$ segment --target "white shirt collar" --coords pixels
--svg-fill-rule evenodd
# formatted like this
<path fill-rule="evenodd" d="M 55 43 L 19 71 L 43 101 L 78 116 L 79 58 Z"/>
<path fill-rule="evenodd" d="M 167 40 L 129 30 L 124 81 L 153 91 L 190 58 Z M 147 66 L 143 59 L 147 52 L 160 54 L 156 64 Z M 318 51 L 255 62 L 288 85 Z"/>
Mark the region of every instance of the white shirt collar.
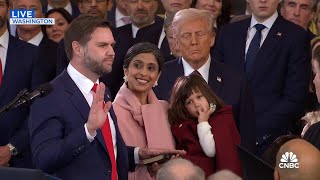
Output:
<path fill-rule="evenodd" d="M 115 21 L 119 21 L 120 20 L 124 17 L 126 16 L 122 14 L 118 9 L 119 8 L 116 8 L 115 13 Z"/>
<path fill-rule="evenodd" d="M 265 26 L 266 26 L 267 29 L 270 29 L 276 20 L 278 16 L 278 12 L 276 11 L 273 15 L 263 22 L 259 24 L 263 24 Z M 252 26 L 254 26 L 259 23 L 253 15 L 252 14 L 251 20 L 250 29 L 254 27 Z"/>
<path fill-rule="evenodd" d="M 40 43 L 44 36 L 41 30 L 38 34 L 28 41 L 27 42 L 37 46 L 39 46 Z"/>
<path fill-rule="evenodd" d="M 9 37 L 9 33 L 7 29 L 2 36 L 0 38 L 0 45 L 6 49 L 8 49 Z"/>
<path fill-rule="evenodd" d="M 136 38 L 137 33 L 139 29 L 138 27 L 133 24 L 131 24 L 132 26 L 132 34 L 133 38 Z"/>
<path fill-rule="evenodd" d="M 72 7 L 70 2 L 66 5 L 67 6 L 63 8 L 70 13 L 71 16 L 72 14 Z M 52 9 L 54 8 L 48 4 L 47 7 L 47 11 L 51 10 Z"/>
<path fill-rule="evenodd" d="M 196 70 L 200 73 L 207 83 L 208 83 L 209 73 L 211 60 L 211 56 L 209 55 L 208 59 L 204 65 L 203 65 L 198 69 Z M 182 62 L 184 70 L 184 76 L 187 76 L 191 74 L 195 69 L 192 68 L 190 64 L 188 64 L 186 60 L 182 57 Z"/>
<path fill-rule="evenodd" d="M 87 94 L 89 94 L 94 84 L 92 81 L 82 74 L 69 63 L 68 68 L 67 66 L 67 71 L 71 78 L 79 88 L 81 91 Z M 99 83 L 99 79 L 98 79 L 96 83 Z"/>

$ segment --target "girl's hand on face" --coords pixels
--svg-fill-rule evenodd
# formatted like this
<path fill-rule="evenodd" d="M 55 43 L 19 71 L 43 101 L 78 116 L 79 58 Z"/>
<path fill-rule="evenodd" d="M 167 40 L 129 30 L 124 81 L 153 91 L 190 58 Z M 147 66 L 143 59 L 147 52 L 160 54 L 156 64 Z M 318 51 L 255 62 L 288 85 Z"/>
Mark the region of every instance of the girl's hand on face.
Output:
<path fill-rule="evenodd" d="M 199 113 L 198 120 L 199 123 L 203 122 L 207 122 L 210 116 L 215 110 L 215 108 L 206 107 L 202 105 L 201 105 L 197 107 L 198 113 Z"/>

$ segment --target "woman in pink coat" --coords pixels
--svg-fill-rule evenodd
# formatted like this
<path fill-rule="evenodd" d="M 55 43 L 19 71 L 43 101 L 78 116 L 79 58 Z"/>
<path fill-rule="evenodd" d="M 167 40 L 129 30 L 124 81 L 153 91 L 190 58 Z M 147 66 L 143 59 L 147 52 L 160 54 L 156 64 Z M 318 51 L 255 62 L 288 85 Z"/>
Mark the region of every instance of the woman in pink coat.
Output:
<path fill-rule="evenodd" d="M 124 62 L 124 83 L 117 94 L 114 101 L 113 106 L 115 112 L 118 120 L 118 123 L 121 134 L 127 146 L 131 146 L 149 148 L 156 148 L 175 149 L 174 141 L 172 136 L 167 117 L 168 103 L 165 101 L 158 100 L 151 87 L 157 86 L 157 81 L 161 73 L 161 69 L 163 65 L 163 58 L 160 53 L 160 51 L 155 45 L 148 43 L 138 43 L 130 48 L 127 53 Z M 137 179 L 135 180 L 153 179 L 148 172 L 146 166 L 138 165 L 134 173 L 129 173 L 129 180 Z"/>

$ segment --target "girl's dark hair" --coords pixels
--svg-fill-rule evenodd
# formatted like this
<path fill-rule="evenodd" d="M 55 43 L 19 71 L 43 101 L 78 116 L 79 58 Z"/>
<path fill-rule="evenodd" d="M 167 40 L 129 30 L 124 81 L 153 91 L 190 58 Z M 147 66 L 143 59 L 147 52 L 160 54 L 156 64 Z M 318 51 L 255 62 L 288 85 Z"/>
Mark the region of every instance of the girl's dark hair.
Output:
<path fill-rule="evenodd" d="M 133 58 L 139 54 L 144 53 L 150 53 L 154 55 L 157 61 L 159 68 L 159 73 L 163 67 L 164 62 L 164 58 L 159 49 L 156 45 L 146 42 L 140 42 L 142 43 L 138 43 L 132 46 L 127 52 L 124 59 L 124 63 L 123 68 L 128 68 L 130 63 L 133 59 Z"/>
<path fill-rule="evenodd" d="M 177 79 L 173 88 L 170 100 L 170 104 L 168 112 L 169 123 L 172 125 L 176 124 L 180 124 L 182 121 L 187 120 L 198 120 L 190 114 L 187 110 L 185 106 L 185 102 L 187 98 L 189 98 L 192 93 L 197 92 L 201 92 L 206 99 L 207 99 L 209 103 L 214 103 L 216 106 L 216 111 L 220 109 L 224 104 L 222 100 L 213 92 L 205 80 L 199 75 L 193 73 L 188 76 L 182 76 Z"/>
<path fill-rule="evenodd" d="M 55 13 L 55 12 L 59 13 L 65 18 L 69 25 L 73 20 L 73 18 L 69 12 L 63 8 L 54 8 L 45 13 L 45 18 L 48 18 L 49 15 Z M 47 26 L 42 26 L 42 30 L 45 35 L 47 35 L 46 33 L 46 29 L 45 27 Z"/>

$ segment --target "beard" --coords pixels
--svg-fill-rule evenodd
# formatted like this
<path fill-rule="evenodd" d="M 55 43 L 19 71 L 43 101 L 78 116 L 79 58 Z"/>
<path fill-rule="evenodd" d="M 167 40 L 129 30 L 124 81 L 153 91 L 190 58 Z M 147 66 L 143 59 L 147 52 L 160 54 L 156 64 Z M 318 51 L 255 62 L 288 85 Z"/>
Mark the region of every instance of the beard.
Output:
<path fill-rule="evenodd" d="M 110 68 L 106 67 L 103 66 L 103 59 L 101 59 L 95 58 L 89 55 L 88 50 L 89 49 L 85 48 L 84 53 L 84 63 L 87 68 L 92 72 L 96 73 L 100 77 L 111 72 L 112 69 L 112 65 Z"/>
<path fill-rule="evenodd" d="M 4 17 L 0 17 L 0 28 L 2 28 L 6 23 L 7 19 L 4 15 Z"/>

